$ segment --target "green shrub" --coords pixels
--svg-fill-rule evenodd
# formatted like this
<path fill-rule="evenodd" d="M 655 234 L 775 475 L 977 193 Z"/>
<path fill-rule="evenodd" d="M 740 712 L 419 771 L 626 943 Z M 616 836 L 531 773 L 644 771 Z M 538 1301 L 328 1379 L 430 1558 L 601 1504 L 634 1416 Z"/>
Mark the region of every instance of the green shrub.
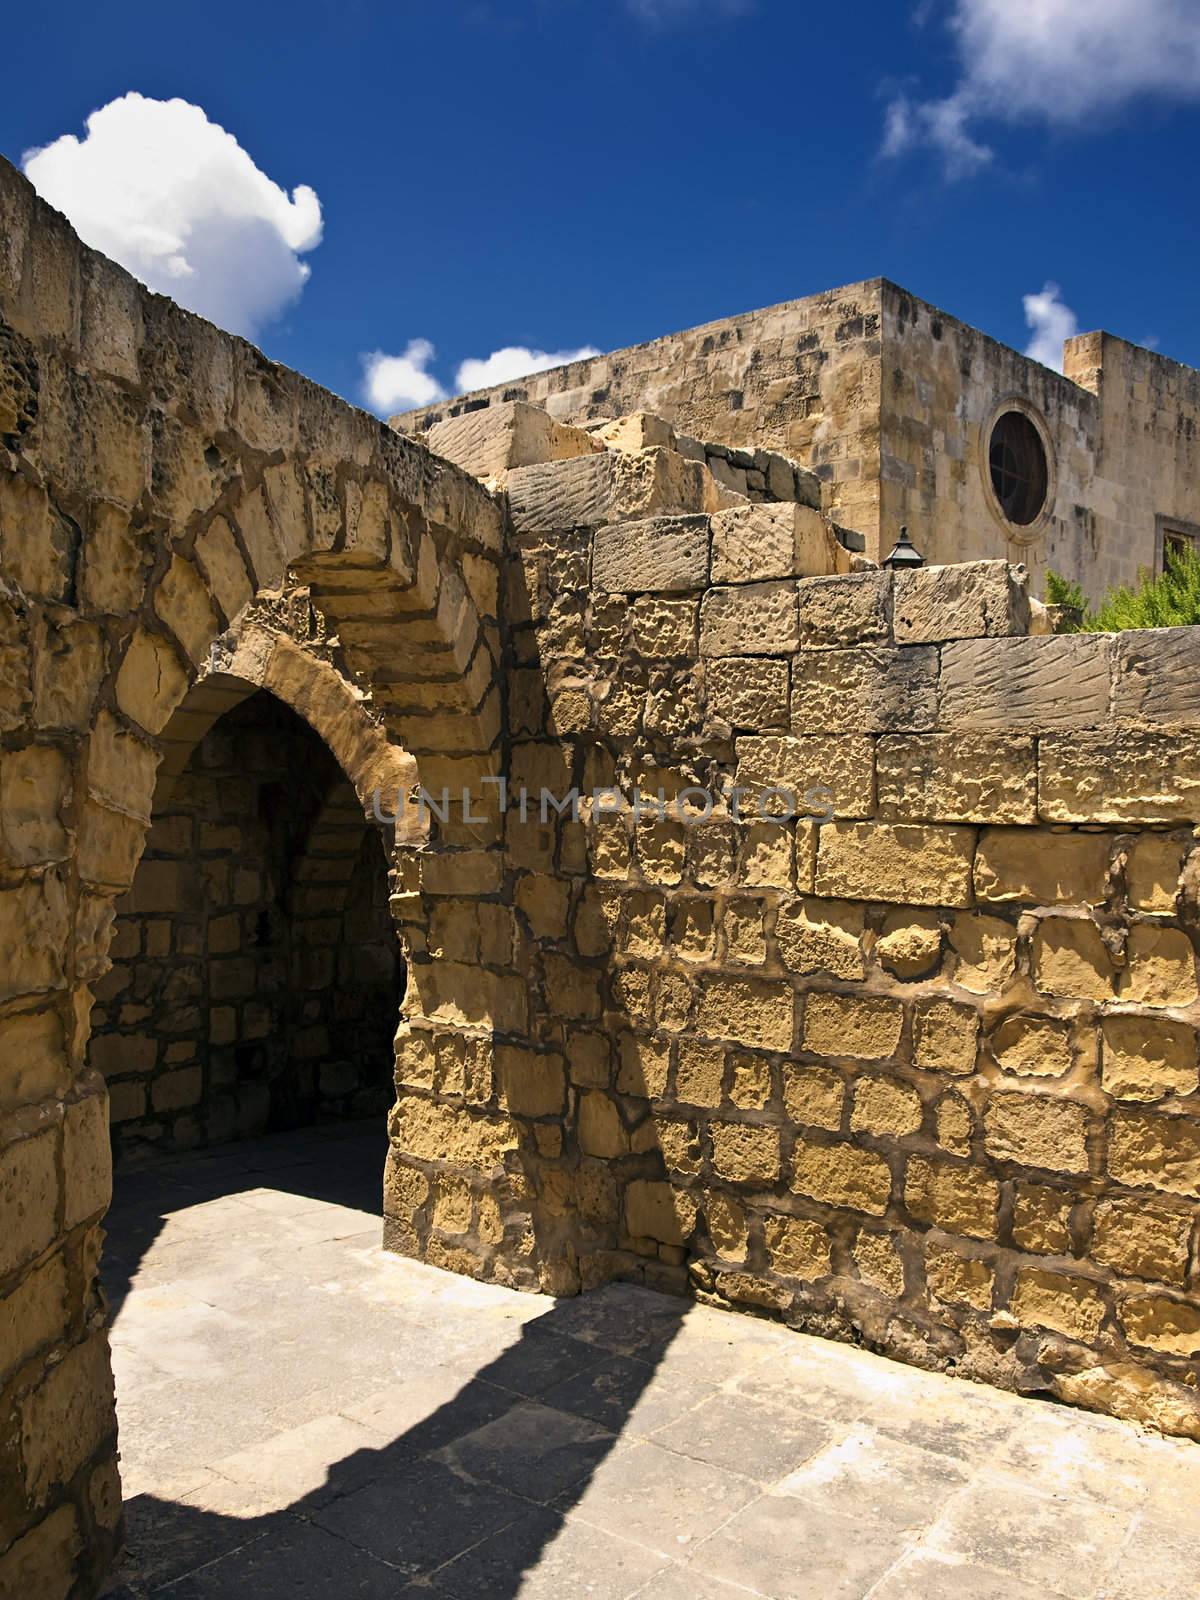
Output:
<path fill-rule="evenodd" d="M 1109 591 L 1095 611 L 1088 607 L 1080 585 L 1069 581 L 1053 571 L 1047 572 L 1046 603 L 1076 608 L 1082 613 L 1081 622 L 1067 627 L 1066 631 L 1107 632 L 1177 626 L 1200 625 L 1200 556 L 1191 545 L 1177 546 L 1168 553 L 1163 573 L 1157 577 L 1145 576 L 1136 587 L 1121 586 Z"/>

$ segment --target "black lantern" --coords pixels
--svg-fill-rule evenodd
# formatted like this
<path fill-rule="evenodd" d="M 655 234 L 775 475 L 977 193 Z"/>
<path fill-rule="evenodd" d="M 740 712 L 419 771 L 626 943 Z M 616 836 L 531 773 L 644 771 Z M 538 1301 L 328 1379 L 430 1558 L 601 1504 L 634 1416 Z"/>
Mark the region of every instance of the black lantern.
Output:
<path fill-rule="evenodd" d="M 901 526 L 898 540 L 888 556 L 882 562 L 883 567 L 901 570 L 911 570 L 924 566 L 924 558 L 911 543 L 907 526 Z"/>

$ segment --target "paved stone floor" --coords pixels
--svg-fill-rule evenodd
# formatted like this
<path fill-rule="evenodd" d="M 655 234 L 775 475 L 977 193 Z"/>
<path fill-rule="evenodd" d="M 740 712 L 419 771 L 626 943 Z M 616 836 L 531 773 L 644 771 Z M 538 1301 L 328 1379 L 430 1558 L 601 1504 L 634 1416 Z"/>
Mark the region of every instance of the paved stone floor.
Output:
<path fill-rule="evenodd" d="M 384 1255 L 378 1248 L 381 1137 L 354 1127 L 279 1136 L 119 1177 L 107 1261 L 131 1549 L 112 1593 L 189 1600 L 429 1599 L 472 1600 L 734 1600 L 747 1594 L 790 1600 L 1189 1600 L 1200 1594 L 1200 1447 L 1152 1439 L 1114 1422 L 936 1377 L 754 1320 L 619 1286 L 563 1303 L 507 1292 Z"/>

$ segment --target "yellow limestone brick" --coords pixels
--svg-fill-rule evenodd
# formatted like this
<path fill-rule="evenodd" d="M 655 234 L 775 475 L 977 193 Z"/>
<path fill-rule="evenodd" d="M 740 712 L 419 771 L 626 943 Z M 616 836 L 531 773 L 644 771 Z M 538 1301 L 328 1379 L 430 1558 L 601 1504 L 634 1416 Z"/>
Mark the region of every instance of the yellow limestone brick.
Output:
<path fill-rule="evenodd" d="M 584 1154 L 604 1158 L 616 1158 L 628 1149 L 628 1138 L 615 1103 L 605 1092 L 591 1091 L 580 1096 L 578 1130 L 580 1147 Z"/>
<path fill-rule="evenodd" d="M 880 1136 L 902 1137 L 919 1131 L 923 1118 L 923 1106 L 920 1095 L 912 1086 L 889 1078 L 862 1078 L 856 1083 L 851 1125 L 852 1131 L 869 1133 Z"/>
<path fill-rule="evenodd" d="M 829 1241 L 824 1229 L 817 1223 L 806 1219 L 779 1216 L 767 1218 L 764 1224 L 764 1239 L 773 1270 L 783 1276 L 812 1280 L 827 1275 L 831 1269 Z"/>
<path fill-rule="evenodd" d="M 975 891 L 980 901 L 1017 901 L 1031 905 L 1093 905 L 1101 903 L 1107 896 L 1107 876 L 1112 840 L 1108 834 L 1056 833 L 1048 830 L 1018 827 L 983 829 L 975 864 Z"/>
<path fill-rule="evenodd" d="M 965 1100 L 958 1094 L 953 1092 L 944 1096 L 937 1106 L 936 1119 L 936 1135 L 939 1145 L 957 1155 L 966 1155 L 970 1153 L 973 1128 L 970 1110 Z"/>
<path fill-rule="evenodd" d="M 798 1123 L 837 1132 L 841 1125 L 843 1104 L 845 1099 L 845 1084 L 840 1074 L 831 1068 L 789 1062 L 784 1068 L 784 1102 L 788 1117 Z"/>
<path fill-rule="evenodd" d="M 903 1263 L 891 1238 L 886 1235 L 870 1232 L 864 1229 L 860 1233 L 853 1252 L 854 1261 L 861 1279 L 882 1292 L 896 1298 L 904 1294 L 905 1280 Z"/>
<path fill-rule="evenodd" d="M 835 822 L 820 828 L 816 872 L 816 890 L 818 895 L 906 904 L 963 907 L 971 905 L 971 872 L 976 830 L 967 827 L 875 824 L 868 822 Z"/>
<path fill-rule="evenodd" d="M 989 1044 L 997 1063 L 1004 1072 L 1021 1076 L 1058 1077 L 1072 1069 L 1073 1061 L 1068 1025 L 1052 1018 L 1020 1013 L 1005 1019 L 990 1037 Z"/>
<path fill-rule="evenodd" d="M 742 1110 L 755 1110 L 765 1107 L 772 1093 L 771 1069 L 768 1062 L 759 1057 L 740 1054 L 732 1057 L 732 1077 L 730 1094 L 731 1102 Z"/>
<path fill-rule="evenodd" d="M 698 1208 L 690 1195 L 675 1189 L 669 1183 L 653 1181 L 635 1180 L 626 1187 L 624 1199 L 624 1216 L 626 1232 L 633 1238 L 649 1238 L 668 1245 L 681 1246 L 685 1244 L 695 1228 Z"/>
<path fill-rule="evenodd" d="M 792 1047 L 794 998 L 790 985 L 750 979 L 713 978 L 705 981 L 699 995 L 696 1018 L 696 1031 L 713 1039 L 730 1039 L 753 1048 L 786 1051 Z"/>
<path fill-rule="evenodd" d="M 1187 934 L 1178 929 L 1139 924 L 1131 928 L 1126 948 L 1127 968 L 1120 976 L 1119 991 L 1123 1000 L 1154 1006 L 1187 1007 L 1200 996 L 1197 986 L 1195 950 Z"/>
<path fill-rule="evenodd" d="M 743 1207 L 729 1196 L 719 1191 L 712 1191 L 703 1202 L 703 1210 L 710 1237 L 717 1253 L 723 1257 L 734 1260 L 744 1259 L 748 1245 L 748 1237 L 746 1217 Z"/>
<path fill-rule="evenodd" d="M 1182 1286 L 1186 1280 L 1192 1217 L 1187 1210 L 1176 1210 L 1138 1198 L 1114 1198 L 1098 1202 L 1093 1217 L 1093 1232 L 1089 1254 L 1091 1258 L 1123 1274 Z"/>
<path fill-rule="evenodd" d="M 636 1153 L 659 1149 L 668 1172 L 674 1174 L 695 1174 L 701 1171 L 703 1156 L 697 1123 L 659 1117 L 642 1124 L 633 1137 L 632 1146 Z"/>
<path fill-rule="evenodd" d="M 973 993 L 984 994 L 1002 990 L 1015 970 L 1016 930 L 1013 925 L 999 918 L 984 913 L 964 912 L 955 917 L 950 935 L 950 945 L 957 959 L 953 976 L 955 983 Z"/>
<path fill-rule="evenodd" d="M 665 1094 L 669 1064 L 670 1047 L 666 1041 L 650 1039 L 627 1031 L 620 1038 L 617 1086 L 619 1093 L 656 1100 Z"/>
<path fill-rule="evenodd" d="M 1136 908 L 1148 913 L 1171 914 L 1175 910 L 1180 878 L 1187 847 L 1186 843 L 1175 837 L 1153 834 L 1142 834 L 1134 843 L 1130 852 L 1126 875 L 1130 903 Z"/>
<path fill-rule="evenodd" d="M 939 921 L 933 914 L 905 910 L 891 913 L 886 917 L 876 949 L 879 961 L 888 971 L 903 979 L 914 979 L 929 974 L 940 961 L 942 934 Z"/>
<path fill-rule="evenodd" d="M 962 1255 L 958 1251 L 943 1246 L 929 1245 L 926 1252 L 926 1280 L 931 1293 L 938 1299 L 950 1303 L 966 1304 L 980 1310 L 991 1310 L 995 1274 L 984 1261 Z"/>
<path fill-rule="evenodd" d="M 995 1238 L 999 1203 L 999 1185 L 992 1177 L 974 1167 L 947 1162 L 934 1162 L 922 1157 L 914 1157 L 909 1160 L 904 1195 L 906 1207 L 914 1218 L 951 1232 L 987 1239 Z"/>
<path fill-rule="evenodd" d="M 795 1147 L 792 1186 L 796 1192 L 828 1205 L 847 1207 L 874 1215 L 882 1215 L 887 1211 L 891 1190 L 891 1173 L 887 1164 L 880 1156 L 845 1142 L 820 1143 L 798 1136 Z"/>
<path fill-rule="evenodd" d="M 1018 1182 L 1014 1186 L 1013 1221 L 1013 1238 L 1018 1247 L 1031 1252 L 1049 1254 L 1070 1254 L 1072 1241 L 1070 1221 L 1074 1200 L 1072 1195 L 1049 1186 Z"/>
<path fill-rule="evenodd" d="M 1148 1112 L 1124 1112 L 1113 1117 L 1109 1135 L 1108 1160 L 1109 1171 L 1117 1182 L 1136 1188 L 1151 1188 L 1200 1199 L 1200 1123 L 1189 1118 L 1163 1116 Z"/>
<path fill-rule="evenodd" d="M 1120 1319 L 1130 1343 L 1178 1357 L 1190 1357 L 1200 1354 L 1200 1307 L 1163 1296 L 1147 1296 L 1127 1299 L 1120 1308 Z"/>
<path fill-rule="evenodd" d="M 1087 1173 L 1089 1165 L 1085 1139 L 1088 1116 L 1085 1107 L 1072 1101 L 1043 1094 L 1004 1092 L 993 1095 L 984 1113 L 985 1145 L 993 1160 L 1017 1162 L 1022 1165 L 1069 1173 Z"/>
<path fill-rule="evenodd" d="M 1083 1277 L 1056 1273 L 1036 1268 L 1029 1268 L 1019 1271 L 1010 1306 L 1013 1315 L 1022 1325 L 1047 1327 L 1084 1342 L 1091 1342 L 1096 1338 L 1106 1313 L 1106 1305 L 1094 1281 Z"/>
<path fill-rule="evenodd" d="M 1104 1000 L 1113 998 L 1116 970 L 1115 965 L 1095 923 L 1082 919 L 1048 918 L 1041 922 L 1033 940 L 1033 967 L 1036 986 L 1044 993 L 1073 998 Z"/>
<path fill-rule="evenodd" d="M 841 995 L 812 992 L 806 998 L 804 1018 L 803 1048 L 816 1054 L 863 1059 L 884 1059 L 894 1055 L 899 1043 L 903 1022 L 903 1008 L 899 1002 L 852 995 Z"/>
<path fill-rule="evenodd" d="M 865 972 L 862 942 L 865 924 L 865 907 L 860 903 L 808 898 L 780 907 L 776 925 L 776 936 L 782 961 L 792 971 L 805 975 L 824 971 L 843 979 L 861 978 Z"/>
<path fill-rule="evenodd" d="M 706 1044 L 698 1041 L 685 1040 L 680 1042 L 676 1081 L 676 1098 L 687 1104 L 705 1107 L 717 1107 L 722 1103 L 725 1062 L 725 1052 L 722 1046 Z"/>
<path fill-rule="evenodd" d="M 710 1125 L 714 1170 L 723 1177 L 735 1182 L 771 1185 L 779 1179 L 781 1167 L 780 1135 L 777 1129 L 753 1126 L 748 1124 L 715 1122 Z"/>
<path fill-rule="evenodd" d="M 532 1051 L 507 1046 L 498 1049 L 496 1059 L 502 1102 L 508 1110 L 518 1115 L 534 1117 L 562 1115 L 566 1085 L 563 1059 L 556 1054 L 539 1054 Z"/>
<path fill-rule="evenodd" d="M 1173 1095 L 1187 1096 L 1200 1087 L 1196 1029 L 1185 1023 L 1136 1014 L 1110 1014 L 1102 1023 L 1101 1077 L 1104 1090 L 1121 1100 L 1150 1101 Z"/>
<path fill-rule="evenodd" d="M 971 1074 L 975 1071 L 978 1047 L 979 1017 L 974 1008 L 946 1000 L 934 1000 L 917 1006 L 914 1021 L 914 1062 L 920 1069 L 959 1075 Z"/>

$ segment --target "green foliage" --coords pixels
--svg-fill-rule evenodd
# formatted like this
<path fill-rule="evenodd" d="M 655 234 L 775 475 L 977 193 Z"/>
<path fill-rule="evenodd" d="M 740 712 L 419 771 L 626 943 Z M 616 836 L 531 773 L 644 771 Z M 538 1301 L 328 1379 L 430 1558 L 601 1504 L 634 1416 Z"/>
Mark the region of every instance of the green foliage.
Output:
<path fill-rule="evenodd" d="M 1089 609 L 1079 583 L 1071 583 L 1052 571 L 1047 574 L 1046 593 L 1047 603 L 1077 608 L 1082 612 L 1081 622 L 1065 631 L 1108 632 L 1178 626 L 1200 625 L 1200 556 L 1192 545 L 1183 545 L 1168 551 L 1164 572 L 1158 577 L 1145 576 L 1136 587 L 1122 586 L 1109 591 L 1095 610 Z"/>
<path fill-rule="evenodd" d="M 1070 581 L 1051 569 L 1046 573 L 1046 604 L 1063 605 L 1084 612 L 1087 608 L 1087 602 L 1081 585 L 1076 581 Z"/>

